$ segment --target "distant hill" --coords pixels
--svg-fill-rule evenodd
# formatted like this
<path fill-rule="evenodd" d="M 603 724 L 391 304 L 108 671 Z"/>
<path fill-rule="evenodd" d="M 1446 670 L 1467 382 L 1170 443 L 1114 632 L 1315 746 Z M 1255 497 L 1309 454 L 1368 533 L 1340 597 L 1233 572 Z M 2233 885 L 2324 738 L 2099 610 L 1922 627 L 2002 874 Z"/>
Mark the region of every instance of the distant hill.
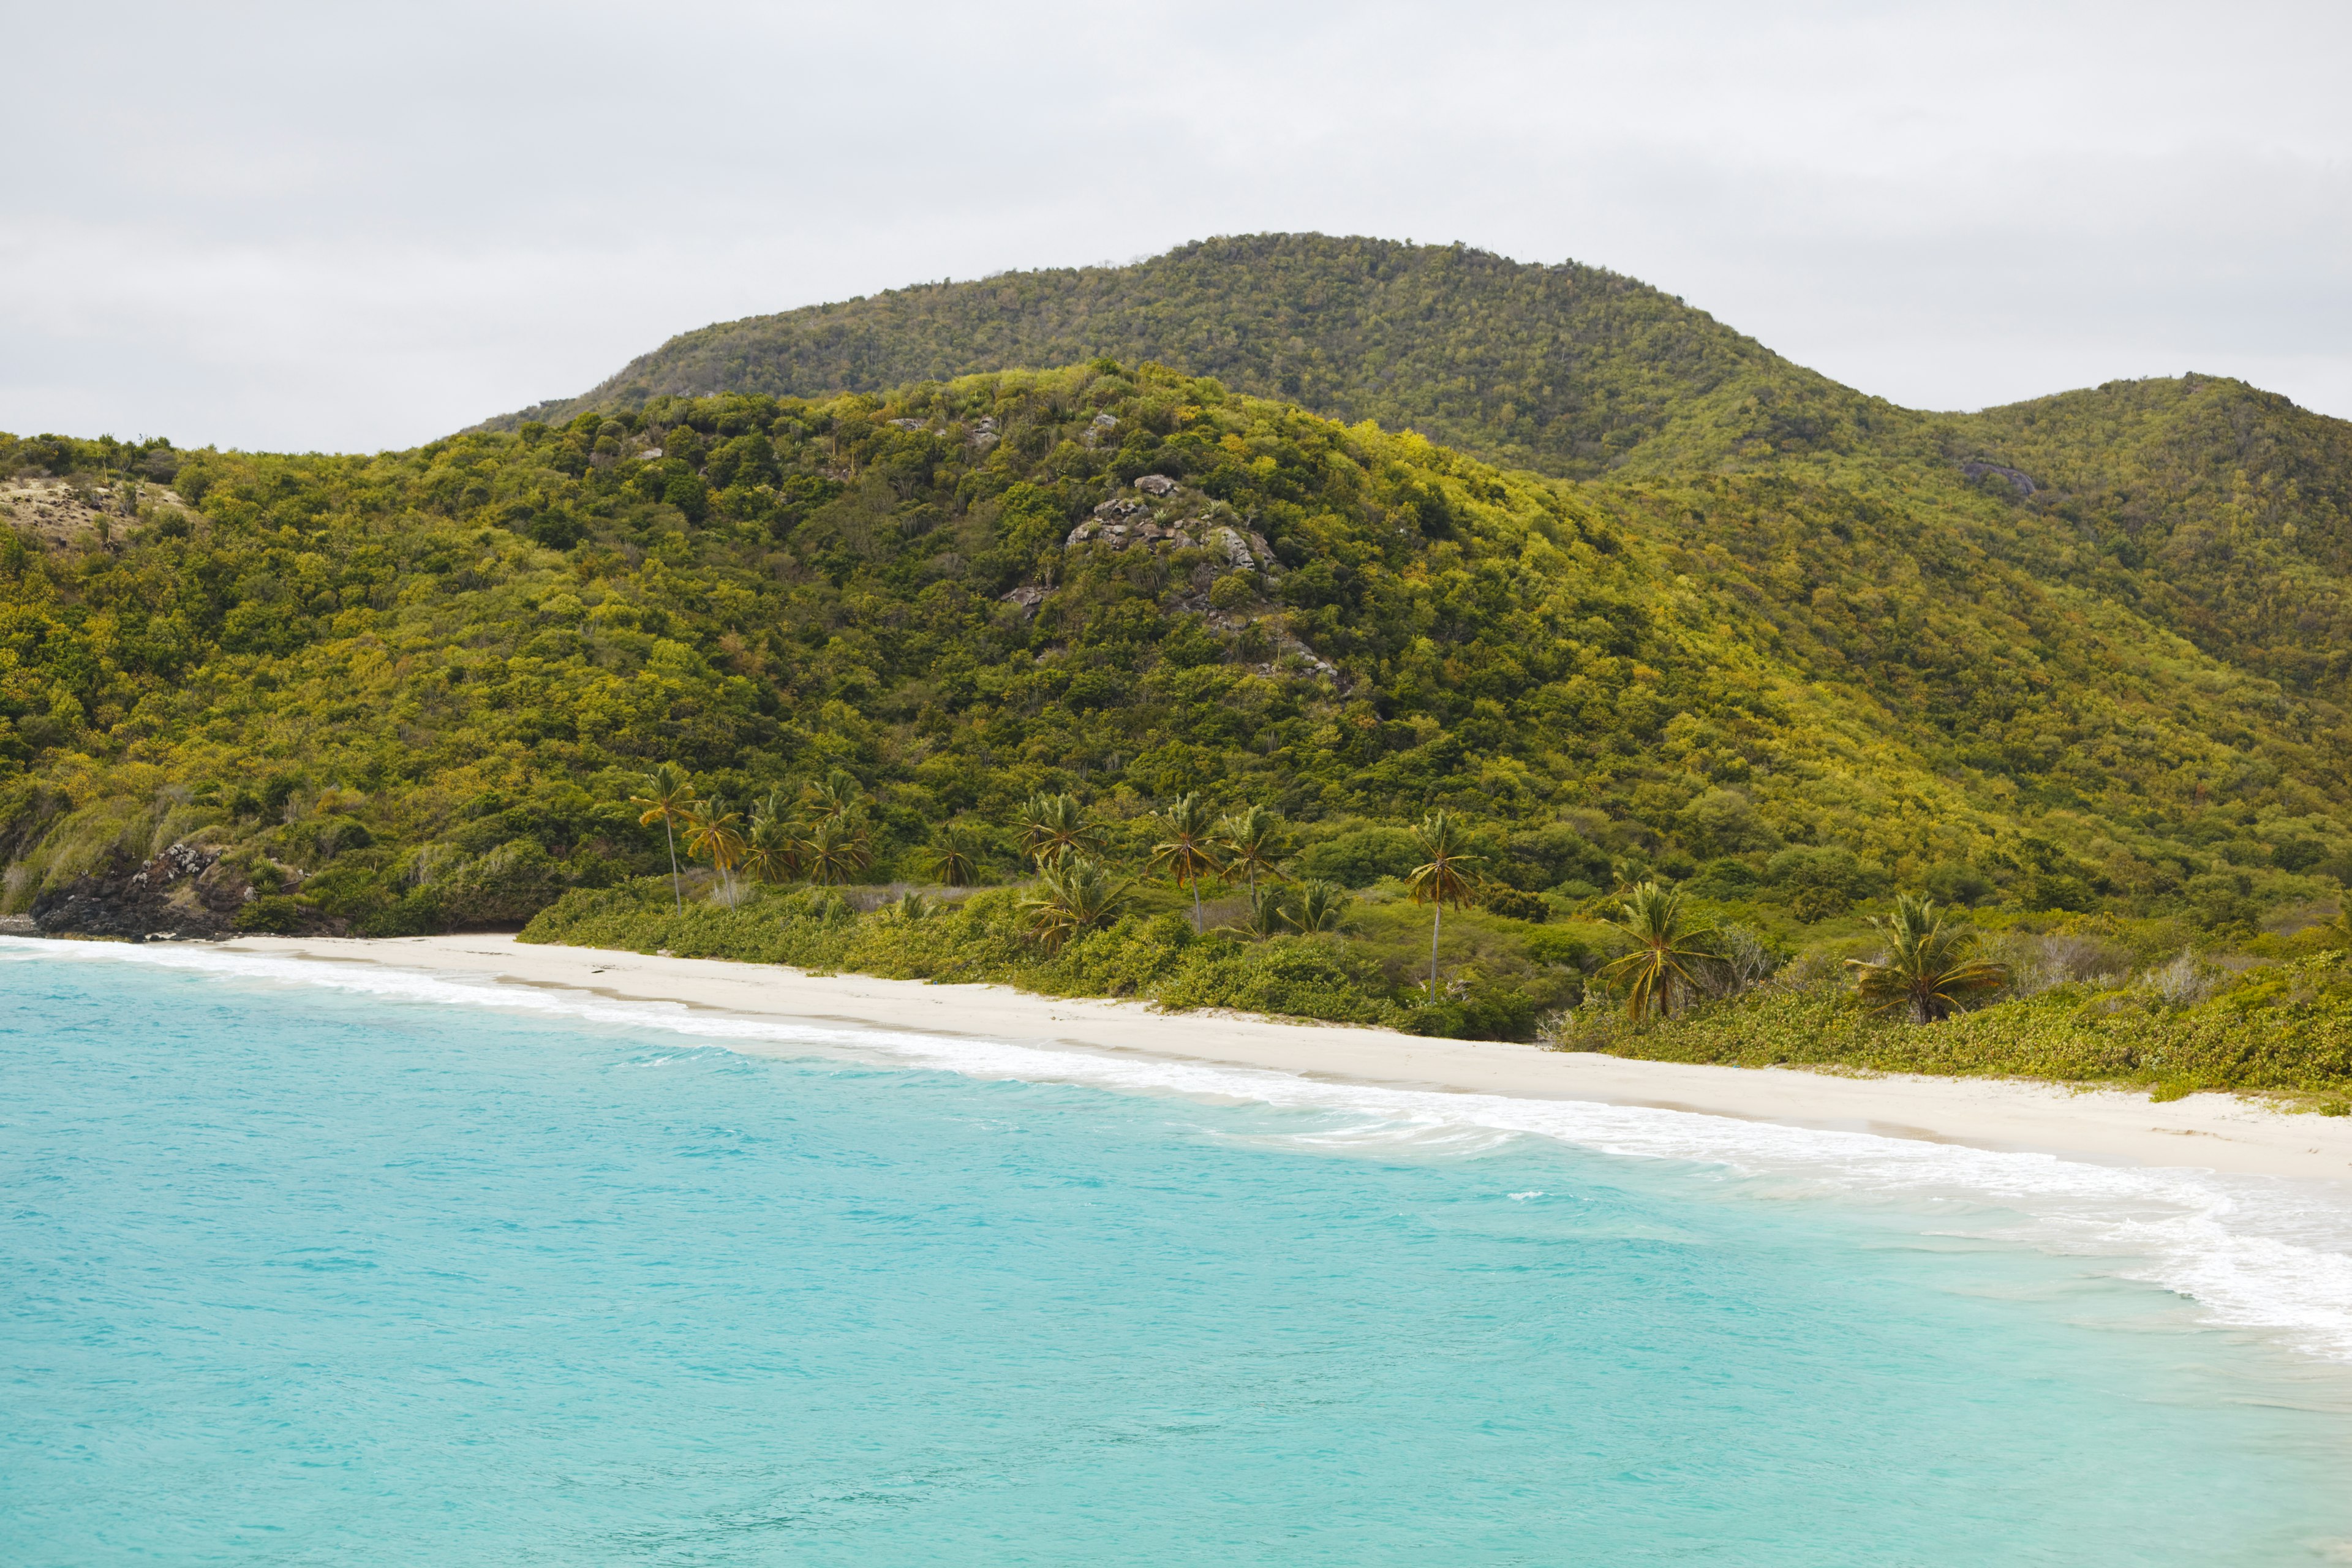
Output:
<path fill-rule="evenodd" d="M 585 394 L 488 422 L 510 430 L 526 418 L 560 424 L 582 412 L 633 410 L 655 396 L 741 393 L 812 397 L 840 392 L 870 392 L 993 370 L 1071 364 L 1099 357 L 1160 363 L 1351 423 L 1368 419 L 1476 452 L 1496 462 L 1573 478 L 1719 453 L 1749 439 L 1782 447 L 1817 445 L 1896 411 L 1796 365 L 1670 295 L 1622 275 L 1573 263 L 1527 266 L 1475 248 L 1300 233 L 1205 239 L 1131 266 L 1020 271 L 977 281 L 928 285 L 702 328 L 678 336 Z"/>
<path fill-rule="evenodd" d="M 2126 604 L 2210 652 L 2277 680 L 2288 692 L 2352 701 L 2352 424 L 2315 414 L 2234 379 L 2193 375 L 2111 384 L 1966 416 L 1936 416 L 1893 452 L 1964 466 L 1990 459 L 2026 476 L 2033 491 L 2013 498 L 2021 514 L 2017 550 L 2042 574 L 2063 577 Z M 2021 486 L 1988 472 L 1976 482 L 2008 499 Z"/>

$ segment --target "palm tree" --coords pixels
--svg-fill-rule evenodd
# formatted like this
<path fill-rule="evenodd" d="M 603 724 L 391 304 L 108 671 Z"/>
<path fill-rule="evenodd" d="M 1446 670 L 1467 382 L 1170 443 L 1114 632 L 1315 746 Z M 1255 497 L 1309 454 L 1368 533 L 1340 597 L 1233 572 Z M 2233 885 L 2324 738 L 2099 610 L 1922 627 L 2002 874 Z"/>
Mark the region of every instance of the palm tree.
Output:
<path fill-rule="evenodd" d="M 805 826 L 798 837 L 796 847 L 810 879 L 823 886 L 846 883 L 871 861 L 870 841 L 861 822 L 851 816 L 827 816 Z"/>
<path fill-rule="evenodd" d="M 1622 917 L 1617 923 L 1635 943 L 1632 950 L 1604 967 L 1602 973 L 1628 982 L 1628 1014 L 1634 1019 L 1659 1014 L 1670 1014 L 1675 998 L 1697 987 L 1699 981 L 1693 968 L 1714 957 L 1709 942 L 1714 931 L 1687 923 L 1682 894 L 1647 879 L 1628 889 L 1622 902 Z"/>
<path fill-rule="evenodd" d="M 1247 891 L 1245 911 L 1239 924 L 1223 929 L 1260 941 L 1282 934 L 1285 921 L 1283 896 L 1279 890 L 1270 886 L 1264 889 L 1254 889 Z"/>
<path fill-rule="evenodd" d="M 1436 995 L 1439 942 L 1443 910 L 1448 901 L 1459 907 L 1469 902 L 1476 890 L 1479 877 L 1473 868 L 1482 858 L 1467 852 L 1467 835 L 1446 812 L 1433 812 L 1412 830 L 1416 845 L 1427 862 L 1414 869 L 1407 879 L 1407 888 L 1413 902 L 1434 904 L 1428 999 L 1433 1005 Z"/>
<path fill-rule="evenodd" d="M 1931 899 L 1899 894 L 1892 919 L 1872 918 L 1870 923 L 1887 942 L 1887 952 L 1877 961 L 1847 960 L 1856 974 L 1858 991 L 1874 1012 L 1884 1014 L 1902 1009 L 1919 1025 L 1940 1020 L 1961 1009 L 1969 999 L 1999 990 L 2010 978 L 2004 966 L 1978 957 L 1973 933 L 1946 925 Z"/>
<path fill-rule="evenodd" d="M 921 892 L 910 890 L 901 894 L 898 898 L 881 906 L 877 912 L 884 920 L 895 922 L 914 922 L 928 919 L 937 909 L 935 902 Z"/>
<path fill-rule="evenodd" d="M 731 901 L 732 895 L 731 871 L 742 858 L 746 846 L 740 826 L 741 814 L 729 809 L 722 798 L 694 802 L 685 817 L 687 848 L 691 856 L 710 859 L 720 874 Z"/>
<path fill-rule="evenodd" d="M 929 860 L 930 873 L 947 887 L 966 887 L 977 880 L 982 847 L 979 834 L 968 825 L 953 823 L 941 826 L 935 835 Z"/>
<path fill-rule="evenodd" d="M 1281 818 L 1263 805 L 1251 805 L 1242 812 L 1224 817 L 1216 827 L 1216 843 L 1224 857 L 1227 872 L 1241 871 L 1254 894 L 1260 873 L 1278 880 L 1281 875 L 1276 866 L 1281 837 Z"/>
<path fill-rule="evenodd" d="M 797 877 L 800 868 L 800 852 L 794 831 L 781 811 L 776 795 L 772 791 L 765 802 L 752 813 L 742 860 L 747 872 L 757 881 L 772 884 L 789 881 Z"/>
<path fill-rule="evenodd" d="M 1041 862 L 1036 893 L 1022 900 L 1021 907 L 1031 911 L 1031 931 L 1050 952 L 1056 952 L 1071 940 L 1108 923 L 1131 896 L 1132 884 L 1087 855 L 1070 854 Z"/>
<path fill-rule="evenodd" d="M 852 816 L 860 810 L 865 799 L 864 791 L 856 777 L 843 770 L 834 769 L 824 779 L 804 784 L 801 793 L 801 802 L 804 815 L 813 822 Z"/>
<path fill-rule="evenodd" d="M 1291 903 L 1282 910 L 1282 919 L 1303 934 L 1339 931 L 1350 894 L 1338 883 L 1311 879 L 1299 884 Z"/>
<path fill-rule="evenodd" d="M 1175 798 L 1159 816 L 1159 826 L 1166 837 L 1150 850 L 1153 868 L 1168 873 L 1181 889 L 1190 886 L 1194 899 L 1196 935 L 1203 929 L 1200 883 L 1202 878 L 1219 874 L 1221 867 L 1217 842 L 1206 811 L 1196 794 L 1185 794 Z"/>
<path fill-rule="evenodd" d="M 694 800 L 692 775 L 676 762 L 664 762 L 648 775 L 648 795 L 630 796 L 630 803 L 646 807 L 639 820 L 641 826 L 649 826 L 657 820 L 662 823 L 673 873 L 674 901 L 682 911 L 682 892 L 679 886 L 674 825 L 682 825 Z"/>
<path fill-rule="evenodd" d="M 1034 794 L 1022 806 L 1019 820 L 1022 851 L 1042 866 L 1049 859 L 1089 852 L 1097 847 L 1098 834 L 1074 796 L 1065 794 Z"/>

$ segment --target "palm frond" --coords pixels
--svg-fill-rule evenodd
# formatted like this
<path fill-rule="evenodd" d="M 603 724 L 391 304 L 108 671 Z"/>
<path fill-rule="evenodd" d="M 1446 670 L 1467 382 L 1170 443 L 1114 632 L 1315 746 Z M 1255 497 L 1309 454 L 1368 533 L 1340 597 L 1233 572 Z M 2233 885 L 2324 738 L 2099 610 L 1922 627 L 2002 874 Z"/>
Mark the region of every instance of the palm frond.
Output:
<path fill-rule="evenodd" d="M 1872 917 L 1871 924 L 1887 942 L 1885 953 L 1874 961 L 1849 960 L 1859 994 L 1874 1013 L 1904 1012 L 1915 1024 L 1939 1021 L 2007 985 L 2010 977 L 2005 966 L 1980 957 L 1973 932 L 1947 924 L 1931 899 L 1900 894 L 1891 918 Z"/>
<path fill-rule="evenodd" d="M 1332 881 L 1310 879 L 1299 884 L 1283 912 L 1284 921 L 1303 934 L 1340 931 L 1345 910 L 1352 898 L 1348 889 Z"/>
<path fill-rule="evenodd" d="M 1602 975 L 1626 985 L 1628 1015 L 1634 1019 L 1671 1014 L 1677 1003 L 1701 986 L 1700 967 L 1713 960 L 1712 930 L 1693 925 L 1686 916 L 1683 894 L 1645 880 L 1625 891 L 1617 925 L 1633 943 L 1631 950 L 1602 968 Z"/>
<path fill-rule="evenodd" d="M 1043 862 L 1035 889 L 1020 906 L 1029 911 L 1030 931 L 1049 952 L 1057 952 L 1074 939 L 1108 924 L 1123 909 L 1131 895 L 1132 884 L 1088 856 L 1072 854 Z"/>
<path fill-rule="evenodd" d="M 1248 890 L 1244 913 L 1238 923 L 1223 929 L 1260 942 L 1284 933 L 1284 911 L 1286 900 L 1280 891 L 1271 886 Z"/>

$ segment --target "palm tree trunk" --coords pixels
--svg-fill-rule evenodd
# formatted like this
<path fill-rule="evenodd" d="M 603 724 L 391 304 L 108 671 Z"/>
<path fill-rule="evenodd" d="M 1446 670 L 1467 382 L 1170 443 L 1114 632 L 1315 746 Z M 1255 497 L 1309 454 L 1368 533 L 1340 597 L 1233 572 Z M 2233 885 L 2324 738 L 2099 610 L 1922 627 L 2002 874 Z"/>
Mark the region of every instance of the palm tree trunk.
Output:
<path fill-rule="evenodd" d="M 1442 898 L 1435 903 L 1433 923 L 1432 958 L 1429 986 L 1429 999 L 1431 1005 L 1434 1005 L 1438 968 L 1439 935 L 1442 925 L 1443 901 Z"/>
<path fill-rule="evenodd" d="M 673 874 L 674 900 L 677 910 L 682 912 L 682 892 L 679 886 L 678 872 L 677 865 L 672 825 L 667 815 L 664 819 L 666 840 Z"/>
<path fill-rule="evenodd" d="M 1195 902 L 1195 925 L 1196 936 L 1202 933 L 1203 920 L 1197 874 L 1192 879 L 1192 888 Z"/>

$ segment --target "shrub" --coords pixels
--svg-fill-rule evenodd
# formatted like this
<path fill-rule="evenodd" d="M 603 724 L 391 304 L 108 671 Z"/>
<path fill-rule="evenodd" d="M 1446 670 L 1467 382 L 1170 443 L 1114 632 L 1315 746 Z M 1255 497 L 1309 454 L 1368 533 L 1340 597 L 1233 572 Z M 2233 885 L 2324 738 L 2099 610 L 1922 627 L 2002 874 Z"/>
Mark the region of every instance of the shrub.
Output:
<path fill-rule="evenodd" d="M 1532 923 L 1541 923 L 1549 918 L 1549 907 L 1539 896 L 1512 888 L 1506 884 L 1491 884 L 1481 892 L 1478 901 L 1482 907 L 1496 914 Z"/>
<path fill-rule="evenodd" d="M 284 935 L 295 934 L 301 929 L 305 911 L 295 898 L 283 895 L 269 895 L 249 900 L 238 909 L 232 920 L 233 928 L 240 931 Z"/>
<path fill-rule="evenodd" d="M 535 840 L 518 838 L 436 878 L 432 887 L 440 914 L 448 929 L 524 924 L 563 892 L 560 869 Z"/>
<path fill-rule="evenodd" d="M 1423 858 L 1411 832 L 1402 828 L 1368 827 L 1339 835 L 1309 847 L 1299 858 L 1300 868 L 1305 876 L 1333 881 L 1352 889 L 1360 889 L 1386 879 L 1402 879 L 1422 863 Z"/>

